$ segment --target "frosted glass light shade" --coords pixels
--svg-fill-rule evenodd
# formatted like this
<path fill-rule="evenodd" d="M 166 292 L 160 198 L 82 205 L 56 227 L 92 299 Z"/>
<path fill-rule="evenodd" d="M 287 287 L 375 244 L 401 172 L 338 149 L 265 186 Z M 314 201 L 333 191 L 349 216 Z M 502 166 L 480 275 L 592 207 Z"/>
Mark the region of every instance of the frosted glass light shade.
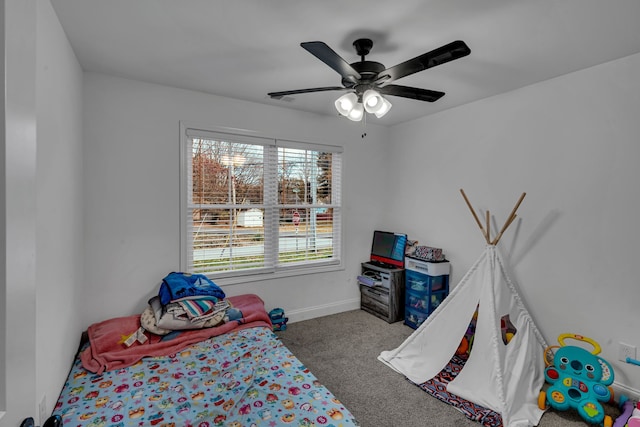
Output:
<path fill-rule="evenodd" d="M 357 103 L 351 110 L 347 116 L 350 120 L 355 121 L 359 121 L 363 118 L 364 112 L 363 104 Z"/>
<path fill-rule="evenodd" d="M 390 110 L 392 105 L 389 101 L 384 98 L 381 97 L 382 100 L 381 107 L 374 113 L 377 118 L 381 118 L 382 117 Z"/>
<path fill-rule="evenodd" d="M 379 93 L 371 89 L 367 89 L 364 93 L 362 98 L 365 110 L 369 113 L 375 113 L 382 107 L 384 99 L 382 97 Z"/>
<path fill-rule="evenodd" d="M 335 102 L 335 106 L 338 112 L 342 115 L 348 117 L 350 113 L 358 103 L 358 97 L 354 92 L 350 92 L 338 98 Z"/>

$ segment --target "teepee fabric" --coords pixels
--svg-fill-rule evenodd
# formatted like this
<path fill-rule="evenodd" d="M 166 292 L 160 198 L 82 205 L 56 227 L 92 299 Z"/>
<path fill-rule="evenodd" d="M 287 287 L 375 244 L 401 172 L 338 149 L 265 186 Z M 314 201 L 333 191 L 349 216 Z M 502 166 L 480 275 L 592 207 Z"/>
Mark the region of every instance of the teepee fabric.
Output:
<path fill-rule="evenodd" d="M 544 351 L 547 345 L 523 304 L 514 285 L 508 277 L 503 263 L 494 245 L 488 245 L 485 251 L 450 294 L 422 325 L 395 350 L 383 351 L 378 359 L 416 384 L 422 383 L 432 378 L 444 368 L 456 351 L 477 307 L 479 307 L 472 350 L 464 367 L 454 380 L 449 383 L 447 390 L 467 400 L 483 406 L 501 414 L 504 427 L 537 425 L 543 413 L 537 406 L 539 393 L 544 383 Z M 517 331 L 508 344 L 504 343 L 501 330 L 501 319 L 507 315 Z"/>

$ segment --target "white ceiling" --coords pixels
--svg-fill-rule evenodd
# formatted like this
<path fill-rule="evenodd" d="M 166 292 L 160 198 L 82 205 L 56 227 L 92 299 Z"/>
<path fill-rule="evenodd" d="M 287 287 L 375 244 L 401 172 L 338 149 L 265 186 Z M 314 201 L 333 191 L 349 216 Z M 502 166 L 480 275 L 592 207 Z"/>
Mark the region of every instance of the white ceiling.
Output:
<path fill-rule="evenodd" d="M 375 0 L 50 0 L 83 69 L 266 104 L 336 116 L 333 102 L 342 92 L 307 93 L 276 100 L 268 98 L 267 92 L 341 85 L 340 75 L 299 46 L 303 41 L 323 41 L 349 63 L 360 60 L 351 44 L 356 38 L 369 37 L 375 42 L 368 59 L 390 67 L 455 40 L 464 40 L 472 50 L 470 56 L 402 78 L 393 83 L 446 92 L 435 104 L 391 96 L 392 110 L 382 120 L 368 114 L 367 120 L 385 125 L 393 125 L 595 65 L 640 52 L 640 1 L 632 0 Z"/>

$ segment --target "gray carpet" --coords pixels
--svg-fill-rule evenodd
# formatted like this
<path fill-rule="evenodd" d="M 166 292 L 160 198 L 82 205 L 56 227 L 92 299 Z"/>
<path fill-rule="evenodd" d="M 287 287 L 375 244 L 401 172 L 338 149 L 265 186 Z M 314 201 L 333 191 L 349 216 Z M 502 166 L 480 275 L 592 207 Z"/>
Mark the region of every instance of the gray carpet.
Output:
<path fill-rule="evenodd" d="M 287 330 L 277 333 L 283 342 L 340 401 L 351 411 L 362 427 L 435 426 L 461 426 L 478 427 L 482 425 L 468 419 L 454 408 L 434 398 L 379 361 L 377 357 L 381 351 L 394 349 L 406 339 L 414 330 L 400 322 L 390 324 L 361 310 L 356 310 L 287 325 Z M 557 412 L 551 410 L 544 414 L 539 425 L 544 427 L 588 426 L 575 411 Z M 606 413 L 615 418 L 619 413 L 616 407 L 606 406 Z"/>

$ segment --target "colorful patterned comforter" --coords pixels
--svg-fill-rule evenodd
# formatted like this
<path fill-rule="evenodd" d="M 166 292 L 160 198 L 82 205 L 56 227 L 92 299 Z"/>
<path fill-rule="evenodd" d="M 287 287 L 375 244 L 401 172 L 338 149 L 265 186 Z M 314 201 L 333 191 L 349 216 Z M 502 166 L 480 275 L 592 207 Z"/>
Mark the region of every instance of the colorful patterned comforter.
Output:
<path fill-rule="evenodd" d="M 358 426 L 351 414 L 282 343 L 270 329 L 265 327 L 255 327 L 230 332 L 189 346 L 175 354 L 159 357 L 146 357 L 132 366 L 98 375 L 84 370 L 79 358 L 76 359 L 53 412 L 62 416 L 64 427 L 122 427 L 126 426 L 195 427 L 228 426 L 232 427 L 323 426 Z"/>

